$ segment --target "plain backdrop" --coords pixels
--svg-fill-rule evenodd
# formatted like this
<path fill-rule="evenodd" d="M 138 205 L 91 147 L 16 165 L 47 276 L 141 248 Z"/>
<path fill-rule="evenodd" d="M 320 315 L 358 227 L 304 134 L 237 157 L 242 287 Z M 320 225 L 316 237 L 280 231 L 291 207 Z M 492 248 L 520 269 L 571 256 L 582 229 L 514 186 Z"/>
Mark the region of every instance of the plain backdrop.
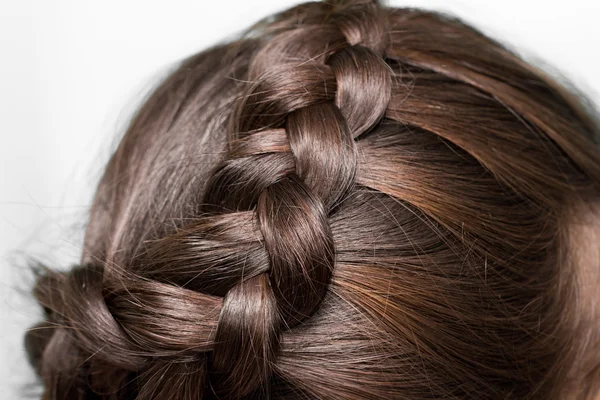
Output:
<path fill-rule="evenodd" d="M 23 331 L 41 318 L 40 310 L 27 295 L 32 278 L 26 271 L 31 258 L 65 269 L 78 261 L 87 212 L 95 186 L 112 150 L 142 98 L 177 61 L 214 43 L 232 36 L 260 18 L 299 2 L 290 0 L 240 0 L 236 1 L 176 0 L 165 1 L 131 0 L 22 0 L 11 2 L 0 0 L 0 397 L 8 399 L 26 398 L 25 394 L 36 395 L 26 386 L 36 381 L 27 364 L 22 344 Z M 387 4 L 402 6 L 408 5 L 445 11 L 460 17 L 520 52 L 528 59 L 561 74 L 595 101 L 599 102 L 600 82 L 599 28 L 600 0 L 572 0 L 568 2 L 547 0 L 445 0 L 399 1 L 389 0 Z"/>

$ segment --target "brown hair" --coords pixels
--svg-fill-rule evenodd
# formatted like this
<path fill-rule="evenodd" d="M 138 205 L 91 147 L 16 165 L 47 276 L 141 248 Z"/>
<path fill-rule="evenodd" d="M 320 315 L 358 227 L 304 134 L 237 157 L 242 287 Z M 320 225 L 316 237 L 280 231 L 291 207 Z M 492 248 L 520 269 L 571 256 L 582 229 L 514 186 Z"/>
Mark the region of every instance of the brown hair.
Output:
<path fill-rule="evenodd" d="M 27 334 L 26 344 L 45 387 L 44 399 L 538 399 L 591 398 L 600 394 L 600 345 L 596 286 L 599 282 L 597 231 L 600 173 L 598 127 L 576 96 L 496 42 L 458 20 L 445 15 L 413 9 L 386 8 L 374 1 L 328 1 L 302 4 L 261 21 L 239 39 L 202 52 L 183 61 L 140 107 L 105 171 L 92 206 L 81 263 L 68 271 L 42 270 L 34 291 L 48 319 Z"/>

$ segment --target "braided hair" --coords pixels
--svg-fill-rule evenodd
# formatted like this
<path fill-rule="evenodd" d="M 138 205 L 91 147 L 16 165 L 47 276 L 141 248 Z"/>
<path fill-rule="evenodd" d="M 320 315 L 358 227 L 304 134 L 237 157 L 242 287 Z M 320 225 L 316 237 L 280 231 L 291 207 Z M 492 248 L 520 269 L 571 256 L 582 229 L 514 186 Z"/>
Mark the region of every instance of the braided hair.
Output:
<path fill-rule="evenodd" d="M 107 167 L 92 206 L 81 263 L 65 273 L 43 268 L 34 291 L 48 318 L 26 335 L 31 361 L 44 381 L 44 399 L 534 399 L 562 398 L 567 389 L 590 390 L 600 365 L 597 357 L 575 370 L 579 337 L 585 337 L 588 319 L 573 316 L 572 300 L 580 294 L 576 266 L 567 256 L 566 210 L 578 199 L 597 199 L 600 180 L 595 123 L 574 95 L 497 43 L 453 17 L 418 10 L 386 8 L 372 0 L 338 0 L 302 4 L 261 21 L 235 41 L 218 45 L 184 60 L 158 87 L 138 110 Z"/>

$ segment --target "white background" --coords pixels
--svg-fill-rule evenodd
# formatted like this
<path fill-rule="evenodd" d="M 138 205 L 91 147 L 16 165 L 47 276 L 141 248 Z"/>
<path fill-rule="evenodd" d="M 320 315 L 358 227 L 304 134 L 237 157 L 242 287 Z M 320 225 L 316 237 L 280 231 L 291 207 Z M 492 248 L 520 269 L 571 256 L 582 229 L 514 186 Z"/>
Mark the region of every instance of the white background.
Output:
<path fill-rule="evenodd" d="M 22 332 L 41 317 L 39 311 L 26 294 L 32 280 L 26 270 L 27 258 L 32 256 L 56 267 L 67 267 L 79 259 L 84 222 L 93 191 L 111 151 L 143 94 L 177 61 L 241 30 L 260 18 L 298 2 L 289 0 L 244 0 L 232 1 L 176 0 L 165 1 L 119 0 L 90 1 L 78 0 L 0 0 L 0 397 L 8 399 L 25 398 L 23 385 L 33 380 L 22 350 Z M 417 6 L 450 12 L 473 24 L 492 36 L 516 48 L 528 58 L 548 63 L 599 103 L 600 81 L 599 29 L 600 1 L 572 0 L 568 2 L 547 0 L 480 0 L 392 1 L 387 4 Z"/>

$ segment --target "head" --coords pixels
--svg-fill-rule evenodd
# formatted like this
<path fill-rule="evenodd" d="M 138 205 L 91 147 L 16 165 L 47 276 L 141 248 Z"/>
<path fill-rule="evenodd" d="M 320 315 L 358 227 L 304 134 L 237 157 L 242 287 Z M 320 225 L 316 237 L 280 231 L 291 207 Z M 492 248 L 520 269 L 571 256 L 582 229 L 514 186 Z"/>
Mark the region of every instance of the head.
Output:
<path fill-rule="evenodd" d="M 576 96 L 499 44 L 455 18 L 421 10 L 388 8 L 374 1 L 336 1 L 305 3 L 261 21 L 238 39 L 201 52 L 182 61 L 135 113 L 100 182 L 91 211 L 80 264 L 63 273 L 47 267 L 40 275 L 34 291 L 48 318 L 26 336 L 32 361 L 44 382 L 44 399 L 508 399 L 590 399 L 600 395 L 600 312 L 596 290 L 600 282 L 600 158 L 598 126 Z"/>

